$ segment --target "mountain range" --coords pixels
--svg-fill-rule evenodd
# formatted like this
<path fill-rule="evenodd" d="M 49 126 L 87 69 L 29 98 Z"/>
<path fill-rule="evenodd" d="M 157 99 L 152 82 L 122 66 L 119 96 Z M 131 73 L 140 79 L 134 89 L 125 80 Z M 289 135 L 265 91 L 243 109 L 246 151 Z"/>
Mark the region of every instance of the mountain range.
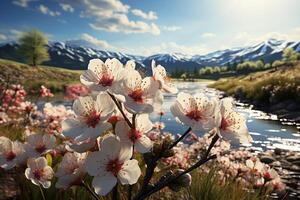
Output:
<path fill-rule="evenodd" d="M 108 58 L 116 58 L 125 63 L 126 61 L 131 59 L 136 61 L 138 67 L 150 67 L 151 60 L 154 60 L 158 63 L 166 67 L 166 69 L 170 72 L 177 70 L 190 70 L 190 71 L 206 66 L 222 66 L 234 63 L 238 63 L 247 60 L 253 61 L 262 60 L 266 63 L 280 59 L 285 48 L 292 48 L 299 52 L 300 52 L 300 42 L 290 42 L 282 40 L 270 39 L 256 45 L 217 51 L 204 55 L 187 55 L 180 53 L 172 53 L 158 54 L 147 56 L 132 55 L 118 52 L 107 51 L 98 49 L 93 45 L 81 40 L 72 40 L 65 42 L 50 42 L 48 46 L 48 50 L 51 59 L 43 64 L 47 65 L 79 70 L 86 69 L 89 59 L 98 58 L 105 60 Z M 22 61 L 22 57 L 18 52 L 19 45 L 15 42 L 6 43 L 0 44 L 0 58 L 18 61 Z"/>

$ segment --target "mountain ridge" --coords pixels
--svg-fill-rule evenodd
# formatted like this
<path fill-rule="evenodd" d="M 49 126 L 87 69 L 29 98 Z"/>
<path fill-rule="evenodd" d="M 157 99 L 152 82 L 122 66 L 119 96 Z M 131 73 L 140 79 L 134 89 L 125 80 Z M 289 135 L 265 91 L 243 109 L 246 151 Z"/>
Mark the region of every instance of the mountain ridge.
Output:
<path fill-rule="evenodd" d="M 48 49 L 51 59 L 43 64 L 61 67 L 69 69 L 74 69 L 79 70 L 86 69 L 88 61 L 93 58 L 98 58 L 105 60 L 108 58 L 116 58 L 124 63 L 128 60 L 135 60 L 138 67 L 147 68 L 151 66 L 151 60 L 154 60 L 158 63 L 166 67 L 166 69 L 170 72 L 177 70 L 187 70 L 191 71 L 206 66 L 222 66 L 234 63 L 238 63 L 247 60 L 253 61 L 262 60 L 267 63 L 281 58 L 283 50 L 288 47 L 300 52 L 300 41 L 294 42 L 285 41 L 285 40 L 270 39 L 252 46 L 228 49 L 216 51 L 203 55 L 186 55 L 182 53 L 160 53 L 148 56 L 135 55 L 118 52 L 102 50 L 94 48 L 87 43 L 83 43 L 78 40 L 71 40 L 64 42 L 56 42 L 58 41 L 49 42 Z M 18 61 L 22 61 L 21 55 L 19 55 L 17 50 L 19 46 L 16 42 L 0 43 L 0 58 L 8 59 Z"/>

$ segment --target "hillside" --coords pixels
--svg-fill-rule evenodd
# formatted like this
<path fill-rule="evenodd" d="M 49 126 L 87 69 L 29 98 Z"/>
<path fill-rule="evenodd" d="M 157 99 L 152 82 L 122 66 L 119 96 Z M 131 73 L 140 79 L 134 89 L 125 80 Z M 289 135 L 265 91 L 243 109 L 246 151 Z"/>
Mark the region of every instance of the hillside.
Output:
<path fill-rule="evenodd" d="M 34 67 L 26 65 L 21 63 L 8 60 L 0 59 L 0 81 L 5 83 L 9 82 L 11 84 L 20 84 L 24 85 L 27 91 L 39 89 L 40 85 L 44 85 L 49 88 L 54 92 L 59 92 L 63 91 L 66 85 L 72 83 L 79 82 L 79 77 L 81 73 L 80 71 L 69 70 L 60 68 L 45 66 Z"/>
<path fill-rule="evenodd" d="M 265 71 L 253 73 L 245 76 L 241 76 L 234 78 L 221 79 L 210 85 L 210 86 L 223 91 L 230 95 L 231 95 L 244 102 L 251 103 L 256 107 L 267 112 L 271 113 L 276 114 L 281 118 L 286 118 L 291 119 L 295 121 L 300 121 L 300 64 L 299 62 L 291 66 L 284 66 L 278 69 L 279 70 L 272 69 Z"/>

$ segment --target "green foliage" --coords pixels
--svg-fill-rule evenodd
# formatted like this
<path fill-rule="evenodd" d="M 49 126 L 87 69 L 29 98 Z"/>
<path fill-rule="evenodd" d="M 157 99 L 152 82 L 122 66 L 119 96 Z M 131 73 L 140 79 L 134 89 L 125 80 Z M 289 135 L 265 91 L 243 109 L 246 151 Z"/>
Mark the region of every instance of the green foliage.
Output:
<path fill-rule="evenodd" d="M 263 72 L 259 72 L 245 76 L 241 76 L 236 78 L 222 79 L 216 82 L 210 86 L 218 89 L 224 91 L 230 95 L 244 95 L 244 97 L 248 99 L 266 103 L 277 102 L 288 100 L 293 100 L 296 102 L 300 103 L 300 64 L 290 67 L 286 67 L 285 68 L 286 64 L 282 64 L 282 61 L 278 61 L 281 67 L 279 70 L 271 70 Z M 275 61 L 272 66 L 277 66 Z"/>
<path fill-rule="evenodd" d="M 187 193 L 189 198 L 185 199 L 200 200 L 261 200 L 268 199 L 263 195 L 256 192 L 250 192 L 243 189 L 241 185 L 240 185 L 234 180 L 228 180 L 221 184 L 221 181 L 215 170 L 211 169 L 209 173 L 201 173 L 197 171 L 192 174 L 192 184 L 189 188 Z"/>
<path fill-rule="evenodd" d="M 237 65 L 237 69 L 235 70 L 239 71 L 243 71 L 245 72 L 256 71 L 263 70 L 265 68 L 264 65 L 263 61 L 259 60 L 255 62 L 251 61 L 248 61 L 241 63 Z"/>
<path fill-rule="evenodd" d="M 19 50 L 21 54 L 25 57 L 27 63 L 33 66 L 38 66 L 36 65 L 40 64 L 45 61 L 49 60 L 49 55 L 46 46 L 48 43 L 47 37 L 41 32 L 35 29 L 28 32 L 23 33 L 19 41 L 20 45 L 20 49 Z"/>
<path fill-rule="evenodd" d="M 283 59 L 282 60 L 286 62 L 291 62 L 296 61 L 300 59 L 300 54 L 297 52 L 292 48 L 286 48 L 283 52 L 283 56 L 282 54 Z"/>

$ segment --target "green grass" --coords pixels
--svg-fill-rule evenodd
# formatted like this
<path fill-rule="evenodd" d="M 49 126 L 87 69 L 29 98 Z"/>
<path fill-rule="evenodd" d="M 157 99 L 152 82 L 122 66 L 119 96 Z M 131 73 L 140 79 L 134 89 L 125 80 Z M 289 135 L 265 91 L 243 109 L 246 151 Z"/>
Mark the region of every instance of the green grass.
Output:
<path fill-rule="evenodd" d="M 54 93 L 58 92 L 62 92 L 68 84 L 73 83 L 79 83 L 79 77 L 82 71 L 69 70 L 55 67 L 47 66 L 42 66 L 34 67 L 21 63 L 8 60 L 0 59 L 0 79 L 5 82 L 8 82 L 12 84 L 20 84 L 24 85 L 27 91 L 34 90 L 39 90 L 41 85 L 43 85 L 51 89 Z"/>
<path fill-rule="evenodd" d="M 197 171 L 192 174 L 192 181 L 193 179 L 192 185 L 188 188 L 187 193 L 189 198 L 185 199 L 200 200 L 261 200 L 268 199 L 263 195 L 262 195 L 257 192 L 251 192 L 247 191 L 240 186 L 235 180 L 227 180 L 224 184 L 220 184 L 219 176 L 214 169 L 211 169 L 209 173 L 202 173 Z"/>
<path fill-rule="evenodd" d="M 296 102 L 300 103 L 300 63 L 290 66 L 283 67 L 277 70 L 273 69 L 261 72 L 252 73 L 245 76 L 241 76 L 233 78 L 221 79 L 208 86 L 224 91 L 230 95 L 239 95 L 243 94 L 244 98 L 261 102 L 268 103 L 274 100 L 277 102 L 287 100 L 293 100 Z"/>

